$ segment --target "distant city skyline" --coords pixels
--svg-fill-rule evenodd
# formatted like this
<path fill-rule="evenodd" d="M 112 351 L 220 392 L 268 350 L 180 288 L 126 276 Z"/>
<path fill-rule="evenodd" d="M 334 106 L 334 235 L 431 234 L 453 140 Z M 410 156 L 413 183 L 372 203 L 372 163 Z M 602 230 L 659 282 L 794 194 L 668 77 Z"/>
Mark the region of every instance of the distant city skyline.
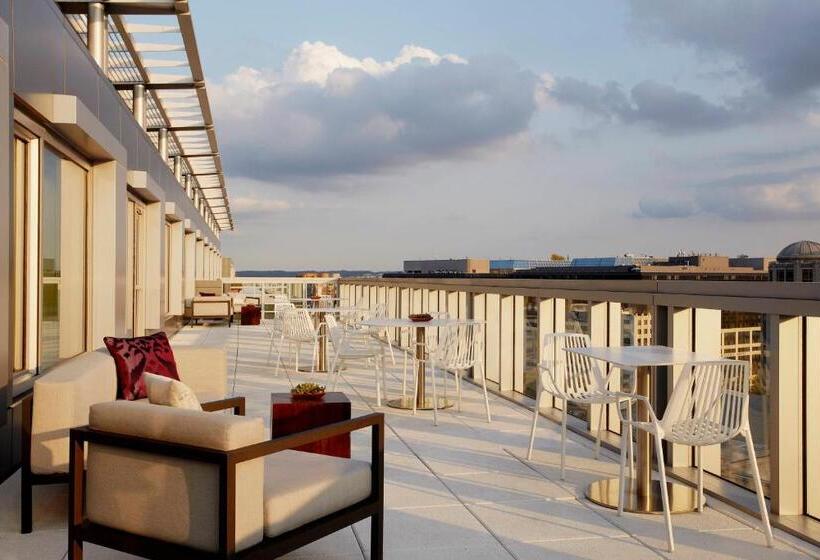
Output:
<path fill-rule="evenodd" d="M 769 0 L 562 2 L 422 1 L 407 5 L 364 1 L 291 3 L 244 0 L 245 9 L 225 12 L 217 1 L 197 5 L 196 21 L 238 232 L 223 235 L 225 253 L 233 256 L 239 269 L 359 268 L 376 270 L 397 268 L 405 257 L 442 258 L 469 254 L 536 257 L 554 251 L 580 256 L 614 255 L 629 251 L 650 254 L 672 254 L 681 248 L 725 254 L 771 255 L 791 241 L 820 238 L 820 150 L 816 146 L 820 114 L 817 90 L 820 80 L 814 37 L 820 20 L 820 3 Z"/>

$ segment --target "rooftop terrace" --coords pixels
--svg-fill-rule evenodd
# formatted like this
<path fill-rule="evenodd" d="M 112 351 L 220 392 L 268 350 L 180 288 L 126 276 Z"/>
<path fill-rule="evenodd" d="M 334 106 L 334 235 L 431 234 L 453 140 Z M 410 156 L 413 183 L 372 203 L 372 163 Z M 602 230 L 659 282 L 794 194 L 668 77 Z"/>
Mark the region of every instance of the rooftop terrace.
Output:
<path fill-rule="evenodd" d="M 462 413 L 451 409 L 439 413 L 439 426 L 434 428 L 430 412 L 411 413 L 385 407 L 376 409 L 372 372 L 352 368 L 344 372 L 340 388 L 351 399 L 354 416 L 377 410 L 387 417 L 385 487 L 386 503 L 385 558 L 465 559 L 594 558 L 733 558 L 785 559 L 819 557 L 820 551 L 777 530 L 775 549 L 767 549 L 757 521 L 711 498 L 703 514 L 676 515 L 673 520 L 678 545 L 675 555 L 666 554 L 662 516 L 616 515 L 615 511 L 594 506 L 582 497 L 586 483 L 603 475 L 617 476 L 615 456 L 605 451 L 601 462 L 592 458 L 592 442 L 574 435 L 568 447 L 567 481 L 562 482 L 558 475 L 559 432 L 555 424 L 543 422 L 532 462 L 524 460 L 532 413 L 526 408 L 494 396 L 490 398 L 494 422 L 486 424 L 481 393 L 467 382 Z M 325 380 L 324 375 L 293 374 L 275 377 L 266 362 L 268 335 L 261 327 L 186 327 L 173 338 L 173 344 L 224 347 L 228 355 L 229 392 L 248 397 L 248 415 L 269 418 L 270 392 L 289 390 L 288 381 Z M 66 485 L 35 487 L 35 531 L 27 536 L 18 533 L 19 473 L 0 486 L 0 559 L 60 559 L 66 557 Z M 288 558 L 368 559 L 368 530 L 365 523 L 341 531 L 290 554 Z M 369 435 L 362 432 L 353 435 L 354 457 L 369 459 Z M 131 556 L 87 544 L 86 559 L 127 558 Z M 400 391 L 400 365 L 389 369 L 388 392 L 393 397 Z"/>

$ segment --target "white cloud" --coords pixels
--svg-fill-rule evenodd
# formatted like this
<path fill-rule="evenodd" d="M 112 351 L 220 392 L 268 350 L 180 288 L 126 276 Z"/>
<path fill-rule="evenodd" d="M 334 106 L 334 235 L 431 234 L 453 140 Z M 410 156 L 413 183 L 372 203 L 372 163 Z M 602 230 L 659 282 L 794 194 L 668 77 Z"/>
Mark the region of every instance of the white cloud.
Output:
<path fill-rule="evenodd" d="M 499 145 L 528 131 L 530 119 L 547 102 L 549 77 L 522 70 L 511 60 L 499 57 L 468 60 L 454 54 L 441 54 L 417 45 L 405 45 L 393 59 L 385 61 L 350 56 L 334 46 L 319 42 L 306 42 L 293 49 L 279 69 L 239 68 L 220 82 L 209 85 L 226 161 L 235 175 L 267 181 L 317 185 L 317 178 L 365 174 L 389 167 L 426 160 L 446 159 L 471 153 L 488 146 Z"/>

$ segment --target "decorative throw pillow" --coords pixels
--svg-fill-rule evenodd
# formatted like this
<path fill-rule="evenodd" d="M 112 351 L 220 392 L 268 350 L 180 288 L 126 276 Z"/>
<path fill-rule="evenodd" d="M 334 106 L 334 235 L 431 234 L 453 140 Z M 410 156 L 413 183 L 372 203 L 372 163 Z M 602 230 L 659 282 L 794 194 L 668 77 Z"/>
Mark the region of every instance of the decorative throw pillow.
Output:
<path fill-rule="evenodd" d="M 212 297 L 216 296 L 216 293 L 214 292 L 199 292 L 199 296 L 202 297 Z"/>
<path fill-rule="evenodd" d="M 186 385 L 180 381 L 175 380 L 162 376 L 147 372 L 143 375 L 145 383 L 149 402 L 154 404 L 192 410 L 202 410 L 200 403 L 193 391 Z"/>
<path fill-rule="evenodd" d="M 133 338 L 124 338 L 106 337 L 102 340 L 115 361 L 118 381 L 118 399 L 133 400 L 147 397 L 143 376 L 144 372 L 148 371 L 166 377 L 177 380 L 179 379 L 174 356 L 166 334 L 162 331 L 152 335 Z"/>

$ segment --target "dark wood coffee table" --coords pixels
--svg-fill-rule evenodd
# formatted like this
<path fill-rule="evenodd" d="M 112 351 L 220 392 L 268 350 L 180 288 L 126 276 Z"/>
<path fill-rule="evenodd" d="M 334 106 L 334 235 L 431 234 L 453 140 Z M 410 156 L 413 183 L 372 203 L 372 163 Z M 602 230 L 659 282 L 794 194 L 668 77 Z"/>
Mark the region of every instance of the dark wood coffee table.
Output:
<path fill-rule="evenodd" d="M 351 419 L 351 404 L 347 397 L 342 392 L 327 392 L 322 400 L 299 400 L 293 399 L 290 393 L 271 393 L 271 435 L 272 439 L 346 420 Z M 296 448 L 296 450 L 346 458 L 350 458 L 350 433 L 322 440 Z"/>

